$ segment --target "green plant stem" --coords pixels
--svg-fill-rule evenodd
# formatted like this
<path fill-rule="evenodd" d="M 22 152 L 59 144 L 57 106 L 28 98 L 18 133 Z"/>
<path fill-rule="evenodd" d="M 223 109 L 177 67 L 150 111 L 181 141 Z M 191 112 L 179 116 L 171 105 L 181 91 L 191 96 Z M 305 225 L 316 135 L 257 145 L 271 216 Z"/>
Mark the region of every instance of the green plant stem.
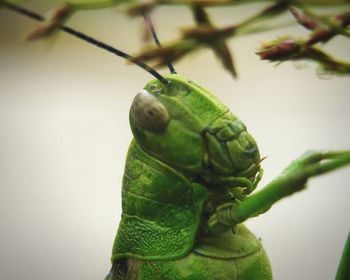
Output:
<path fill-rule="evenodd" d="M 260 191 L 248 197 L 241 203 L 237 207 L 233 208 L 232 216 L 236 219 L 236 223 L 240 223 L 269 209 L 273 204 L 281 199 L 305 188 L 306 181 L 310 178 L 319 175 L 329 172 L 344 166 L 350 164 L 350 152 L 345 152 L 337 157 L 331 156 L 332 160 L 322 163 L 317 162 L 305 165 L 305 162 L 301 161 L 297 161 L 291 164 L 289 168 L 278 177 L 271 182 Z M 325 154 L 324 158 L 329 158 L 329 155 Z"/>
<path fill-rule="evenodd" d="M 344 247 L 342 255 L 337 272 L 335 280 L 341 280 L 350 279 L 350 231 L 348 234 L 347 240 Z"/>

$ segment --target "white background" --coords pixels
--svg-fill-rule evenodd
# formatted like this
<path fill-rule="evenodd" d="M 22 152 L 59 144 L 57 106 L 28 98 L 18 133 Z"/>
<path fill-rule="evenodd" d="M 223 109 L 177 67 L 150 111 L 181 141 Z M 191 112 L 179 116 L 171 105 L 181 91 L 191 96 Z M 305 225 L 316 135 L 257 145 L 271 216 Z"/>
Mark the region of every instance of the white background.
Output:
<path fill-rule="evenodd" d="M 6 11 L 0 12 L 0 279 L 13 280 L 25 279 L 76 280 L 102 279 L 110 268 L 109 258 L 121 211 L 120 201 L 121 181 L 128 144 L 132 137 L 128 124 L 128 111 L 134 95 L 153 77 L 136 66 L 126 65 L 125 61 L 67 35 L 61 34 L 48 41 L 24 44 L 17 38 L 33 25 L 32 21 Z M 348 77 L 317 78 L 315 65 L 308 62 L 302 70 L 291 63 L 285 63 L 277 67 L 259 59 L 254 53 L 264 40 L 274 39 L 279 35 L 291 34 L 302 36 L 307 33 L 300 27 L 291 27 L 230 41 L 240 76 L 235 82 L 221 67 L 208 49 L 175 64 L 178 72 L 196 81 L 216 94 L 242 119 L 259 144 L 261 155 L 269 157 L 263 162 L 265 173 L 261 187 L 273 178 L 292 160 L 308 149 L 349 149 L 350 94 Z M 272 264 L 275 279 L 311 279 L 326 280 L 333 279 L 350 224 L 349 183 L 350 172 L 349 168 L 311 180 L 308 189 L 278 203 L 267 213 L 248 222 L 248 226 L 262 239 Z M 70 20 L 68 24 L 133 54 L 141 49 L 142 19 L 130 19 L 116 9 L 80 12 Z M 178 36 L 177 27 L 189 24 L 192 20 L 188 9 L 178 8 L 159 8 L 153 15 L 161 40 L 166 41 Z M 218 24 L 225 24 L 237 21 L 254 12 L 257 6 L 209 10 Z M 341 57 L 350 59 L 349 52 L 350 44 L 345 40 L 338 39 L 326 48 Z M 49 7 L 34 4 L 28 6 L 43 13 Z"/>

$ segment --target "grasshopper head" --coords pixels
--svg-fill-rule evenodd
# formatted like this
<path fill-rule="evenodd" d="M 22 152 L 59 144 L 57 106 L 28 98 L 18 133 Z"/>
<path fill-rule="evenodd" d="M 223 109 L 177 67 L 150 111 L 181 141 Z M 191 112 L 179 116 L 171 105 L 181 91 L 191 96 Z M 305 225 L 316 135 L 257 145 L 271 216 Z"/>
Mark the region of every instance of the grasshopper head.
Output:
<path fill-rule="evenodd" d="M 183 76 L 172 74 L 167 77 L 169 84 L 165 85 L 156 80 L 151 81 L 134 99 L 130 112 L 130 123 L 133 134 L 137 142 L 143 150 L 157 159 L 186 173 L 210 180 L 208 174 L 212 174 L 220 176 L 241 176 L 249 178 L 254 177 L 258 170 L 260 157 L 256 143 L 252 136 L 247 132 L 244 124 L 230 112 L 228 108 L 217 98 L 199 85 Z"/>

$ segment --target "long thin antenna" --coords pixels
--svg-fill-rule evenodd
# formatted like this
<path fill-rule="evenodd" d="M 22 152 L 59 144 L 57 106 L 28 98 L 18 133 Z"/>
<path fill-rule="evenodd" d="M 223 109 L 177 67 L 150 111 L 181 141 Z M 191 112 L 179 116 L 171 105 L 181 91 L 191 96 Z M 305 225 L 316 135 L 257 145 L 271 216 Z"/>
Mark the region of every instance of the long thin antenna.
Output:
<path fill-rule="evenodd" d="M 66 33 L 67 33 L 89 43 L 125 59 L 137 65 L 143 69 L 148 72 L 164 84 L 168 84 L 170 82 L 148 65 L 136 58 L 124 52 L 104 43 L 85 34 L 81 32 L 67 26 L 61 25 L 57 27 Z M 29 10 L 17 5 L 5 2 L 0 2 L 0 6 L 4 6 L 10 10 L 19 14 L 24 15 L 38 21 L 44 21 L 45 19 L 43 16 L 35 12 Z"/>
<path fill-rule="evenodd" d="M 150 17 L 147 13 L 143 12 L 142 13 L 142 14 L 146 23 L 146 24 L 150 31 L 155 42 L 158 47 L 161 47 L 161 44 L 155 30 L 154 26 Z M 169 62 L 168 61 L 167 66 L 171 74 L 175 74 L 177 73 L 173 65 Z"/>

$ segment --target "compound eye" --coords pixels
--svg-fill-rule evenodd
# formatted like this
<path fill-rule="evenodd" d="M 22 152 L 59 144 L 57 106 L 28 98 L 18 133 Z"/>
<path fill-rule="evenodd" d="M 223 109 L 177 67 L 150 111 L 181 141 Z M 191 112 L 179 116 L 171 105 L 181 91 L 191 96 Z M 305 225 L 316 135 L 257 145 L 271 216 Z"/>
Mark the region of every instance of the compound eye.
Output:
<path fill-rule="evenodd" d="M 142 128 L 152 132 L 159 133 L 163 131 L 167 126 L 169 122 L 169 116 L 168 112 L 162 103 L 158 101 L 155 97 L 145 90 L 143 90 L 137 94 L 133 101 L 131 108 L 131 112 L 137 124 Z"/>

